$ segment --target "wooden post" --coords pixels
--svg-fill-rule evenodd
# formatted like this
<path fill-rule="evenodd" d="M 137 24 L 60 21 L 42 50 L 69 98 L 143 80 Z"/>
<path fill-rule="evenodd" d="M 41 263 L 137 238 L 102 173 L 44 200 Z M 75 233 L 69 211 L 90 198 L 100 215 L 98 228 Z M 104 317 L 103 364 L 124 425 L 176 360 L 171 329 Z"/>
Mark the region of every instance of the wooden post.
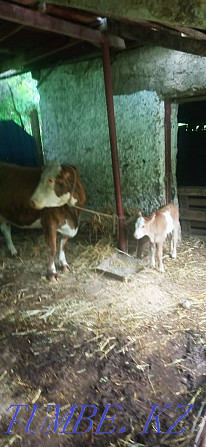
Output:
<path fill-rule="evenodd" d="M 171 104 L 169 100 L 165 100 L 165 185 L 166 199 L 166 203 L 170 203 L 171 201 Z"/>
<path fill-rule="evenodd" d="M 37 154 L 40 166 L 44 165 L 44 159 L 42 145 L 41 141 L 40 128 L 39 124 L 38 113 L 36 109 L 33 109 L 30 113 L 30 118 L 32 131 L 32 135 L 34 136 L 36 142 L 37 150 Z"/>
<path fill-rule="evenodd" d="M 114 184 L 116 205 L 118 219 L 118 231 L 119 247 L 123 252 L 127 251 L 125 221 L 122 201 L 121 184 L 120 179 L 119 162 L 117 142 L 116 131 L 115 119 L 113 97 L 112 85 L 111 68 L 110 61 L 109 44 L 105 35 L 105 40 L 102 46 L 102 56 L 105 88 L 105 92 L 107 109 L 109 131 L 112 162 Z"/>

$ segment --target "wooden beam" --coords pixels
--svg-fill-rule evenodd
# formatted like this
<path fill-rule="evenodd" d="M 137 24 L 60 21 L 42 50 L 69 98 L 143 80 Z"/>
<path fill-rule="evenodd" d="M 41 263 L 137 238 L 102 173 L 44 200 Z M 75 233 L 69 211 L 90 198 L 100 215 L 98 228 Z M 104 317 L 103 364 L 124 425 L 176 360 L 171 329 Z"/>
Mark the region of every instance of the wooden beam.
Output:
<path fill-rule="evenodd" d="M 75 39 L 84 40 L 94 44 L 100 45 L 103 41 L 103 37 L 101 31 L 88 28 L 88 27 L 76 24 L 50 16 L 43 16 L 40 12 L 21 7 L 17 5 L 13 4 L 9 4 L 4 1 L 0 1 L 0 18 L 6 20 L 17 23 L 37 29 L 59 34 L 75 38 Z M 109 40 L 110 46 L 120 49 L 124 49 L 125 45 L 124 40 L 120 38 L 115 36 L 109 35 Z"/>
<path fill-rule="evenodd" d="M 134 40 L 134 47 L 136 42 L 137 45 L 150 45 L 157 46 L 202 56 L 206 57 L 206 48 L 205 41 L 196 40 L 190 37 L 181 37 L 178 31 L 166 29 L 161 26 L 161 30 L 159 26 L 156 29 L 155 24 L 151 24 L 148 27 L 148 21 L 147 24 L 141 25 L 137 25 L 124 23 L 120 23 L 111 31 L 119 34 L 122 38 L 127 39 Z"/>
<path fill-rule="evenodd" d="M 78 39 L 100 44 L 103 41 L 102 36 L 100 31 L 91 29 L 81 25 L 79 25 L 49 16 L 44 16 L 39 12 L 24 8 L 14 4 L 9 4 L 4 1 L 0 1 L 0 18 L 26 26 L 29 26 L 33 28 L 59 34 L 64 35 Z"/>
<path fill-rule="evenodd" d="M 170 101 L 166 100 L 165 100 L 164 104 L 165 108 L 165 188 L 166 202 L 167 204 L 171 202 L 171 173 L 172 175 L 171 168 L 171 105 Z"/>
<path fill-rule="evenodd" d="M 7 60 L 0 65 L 0 72 L 4 72 L 12 68 L 17 70 L 21 69 L 21 71 L 25 67 L 32 70 L 32 64 L 33 64 L 41 60 L 43 60 L 60 52 L 70 48 L 80 43 L 80 41 L 76 40 L 68 41 L 63 43 L 61 38 L 57 39 L 52 39 L 51 41 L 44 44 L 38 47 L 33 50 L 27 51 Z"/>
<path fill-rule="evenodd" d="M 206 4 L 205 0 L 187 0 L 186 4 L 183 0 L 161 0 L 157 1 L 145 0 L 118 0 L 49 0 L 49 3 L 57 4 L 62 6 L 66 6 L 72 8 L 80 9 L 91 12 L 102 17 L 134 21 L 139 20 L 145 20 L 162 23 L 165 23 L 199 29 L 206 29 Z M 45 0 L 38 0 L 42 3 Z"/>
<path fill-rule="evenodd" d="M 19 31 L 23 29 L 23 26 L 21 25 L 19 26 L 18 26 L 14 29 L 6 34 L 0 38 L 0 43 L 1 43 L 6 40 L 10 37 L 19 32 Z"/>
<path fill-rule="evenodd" d="M 38 113 L 37 109 L 34 109 L 30 111 L 30 119 L 32 131 L 32 135 L 34 136 L 36 143 L 38 160 L 39 162 L 39 166 L 43 166 L 44 164 L 44 159 L 42 145 L 41 139 L 40 128 L 39 122 Z"/>
<path fill-rule="evenodd" d="M 70 8 L 62 7 L 61 7 L 47 3 L 43 3 L 43 4 L 39 6 L 39 10 L 43 13 L 45 14 L 49 14 L 56 17 L 61 18 L 68 20 L 79 22 L 84 24 L 88 24 L 88 25 L 97 21 L 97 16 L 84 11 L 79 10 Z"/>
<path fill-rule="evenodd" d="M 169 28 L 175 30 L 179 31 L 180 33 L 190 37 L 194 39 L 201 40 L 206 40 L 206 34 L 197 30 L 192 28 L 188 28 L 180 26 L 175 25 L 168 25 Z"/>

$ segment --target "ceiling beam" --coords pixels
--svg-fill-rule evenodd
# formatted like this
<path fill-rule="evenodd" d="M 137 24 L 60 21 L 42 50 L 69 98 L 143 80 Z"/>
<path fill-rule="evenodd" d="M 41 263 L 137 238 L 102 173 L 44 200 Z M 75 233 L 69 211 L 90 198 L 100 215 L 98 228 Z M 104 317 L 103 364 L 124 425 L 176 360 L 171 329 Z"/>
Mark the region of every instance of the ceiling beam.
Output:
<path fill-rule="evenodd" d="M 84 40 L 99 46 L 103 43 L 104 38 L 100 30 L 94 30 L 87 27 L 49 16 L 42 15 L 40 12 L 31 10 L 14 4 L 8 3 L 4 1 L 0 1 L 0 18 L 6 20 L 23 25 L 29 27 L 58 34 L 75 38 L 75 39 Z M 123 39 L 110 35 L 109 40 L 110 46 L 115 48 L 122 49 L 126 48 Z"/>
<path fill-rule="evenodd" d="M 40 12 L 31 10 L 17 5 L 1 1 L 0 4 L 0 18 L 26 26 L 29 26 L 37 29 L 68 36 L 71 37 L 82 40 L 82 39 L 88 41 L 92 43 L 96 43 L 101 44 L 102 40 L 102 36 L 100 31 L 91 29 L 81 25 L 79 25 L 49 16 L 42 15 Z"/>
<path fill-rule="evenodd" d="M 117 27 L 115 27 L 118 34 L 125 39 L 133 40 L 134 42 L 133 47 L 141 45 L 152 45 L 184 52 L 201 56 L 206 57 L 206 45 L 205 40 L 196 40 L 190 37 L 182 37 L 180 33 L 178 34 L 174 31 L 169 32 L 169 29 L 156 29 L 154 24 L 149 28 L 148 26 L 138 25 L 138 26 L 119 23 Z"/>
<path fill-rule="evenodd" d="M 206 29 L 206 4 L 205 0 L 189 0 L 185 1 L 181 0 L 160 0 L 156 1 L 146 0 L 98 0 L 48 0 L 49 3 L 85 10 L 104 17 L 134 21 L 139 20 L 147 20 L 161 23 L 165 23 L 193 28 Z M 46 0 L 39 0 L 40 3 Z"/>
<path fill-rule="evenodd" d="M 179 31 L 181 33 L 186 35 L 194 39 L 201 40 L 206 40 L 206 34 L 195 29 L 183 27 L 181 26 L 172 25 L 168 25 L 170 28 Z"/>
<path fill-rule="evenodd" d="M 41 45 L 36 48 L 22 53 L 17 56 L 10 58 L 0 65 L 0 72 L 3 73 L 11 69 L 19 70 L 23 70 L 27 68 L 31 69 L 33 64 L 39 61 L 44 60 L 56 54 L 68 49 L 81 43 L 81 41 L 77 40 L 68 41 L 63 42 L 61 37 L 56 40 L 52 39 L 51 41 Z"/>

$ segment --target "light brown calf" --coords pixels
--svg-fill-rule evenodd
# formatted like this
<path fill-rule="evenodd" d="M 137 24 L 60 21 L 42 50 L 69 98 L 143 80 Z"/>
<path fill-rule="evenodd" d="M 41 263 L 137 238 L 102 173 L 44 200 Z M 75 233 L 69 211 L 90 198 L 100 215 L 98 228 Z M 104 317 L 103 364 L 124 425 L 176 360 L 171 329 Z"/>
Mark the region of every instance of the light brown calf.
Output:
<path fill-rule="evenodd" d="M 163 243 L 167 236 L 170 236 L 170 246 L 171 256 L 176 259 L 176 249 L 178 238 L 179 231 L 180 227 L 179 220 L 179 213 L 177 207 L 172 204 L 167 205 L 162 207 L 155 212 L 149 217 L 143 217 L 141 213 L 140 213 L 135 225 L 135 229 L 134 236 L 136 239 L 140 239 L 145 236 L 149 237 L 151 244 L 152 254 L 151 263 L 154 268 L 155 266 L 155 259 L 156 247 L 157 249 L 157 254 L 158 268 L 160 272 L 164 272 L 164 268 L 162 259 L 163 253 Z"/>

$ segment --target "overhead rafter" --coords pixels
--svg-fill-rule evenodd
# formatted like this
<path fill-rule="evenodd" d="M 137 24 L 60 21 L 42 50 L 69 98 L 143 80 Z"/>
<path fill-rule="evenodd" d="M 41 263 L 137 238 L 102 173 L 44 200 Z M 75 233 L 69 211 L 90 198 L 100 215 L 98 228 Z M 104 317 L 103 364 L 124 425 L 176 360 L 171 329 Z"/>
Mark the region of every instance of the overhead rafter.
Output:
<path fill-rule="evenodd" d="M 176 30 L 160 27 L 157 23 L 157 27 L 154 23 L 150 24 L 148 23 L 137 26 L 125 23 L 119 23 L 112 32 L 116 32 L 125 39 L 129 39 L 134 42 L 133 47 L 140 45 L 152 45 L 184 52 L 192 54 L 199 55 L 205 57 L 206 55 L 206 47 L 205 40 L 198 40 L 191 37 L 190 36 L 182 37 L 180 32 Z"/>
<path fill-rule="evenodd" d="M 84 40 L 99 46 L 103 41 L 103 37 L 101 31 L 88 28 L 88 27 L 76 24 L 49 16 L 42 15 L 40 12 L 31 10 L 14 4 L 8 3 L 1 1 L 0 4 L 0 18 L 23 25 L 28 27 L 29 26 L 37 29 L 72 37 L 76 39 Z M 124 49 L 125 45 L 123 39 L 110 35 L 109 40 L 110 45 L 120 49 Z"/>
<path fill-rule="evenodd" d="M 49 0 L 49 2 L 58 5 L 65 6 L 72 8 L 80 9 L 91 12 L 98 15 L 119 20 L 129 20 L 134 22 L 137 20 L 143 20 L 182 26 L 200 29 L 206 29 L 206 4 L 205 0 L 187 0 L 187 2 L 180 0 L 160 0 L 156 1 L 146 0 L 84 0 Z M 39 0 L 40 4 L 46 0 Z"/>

